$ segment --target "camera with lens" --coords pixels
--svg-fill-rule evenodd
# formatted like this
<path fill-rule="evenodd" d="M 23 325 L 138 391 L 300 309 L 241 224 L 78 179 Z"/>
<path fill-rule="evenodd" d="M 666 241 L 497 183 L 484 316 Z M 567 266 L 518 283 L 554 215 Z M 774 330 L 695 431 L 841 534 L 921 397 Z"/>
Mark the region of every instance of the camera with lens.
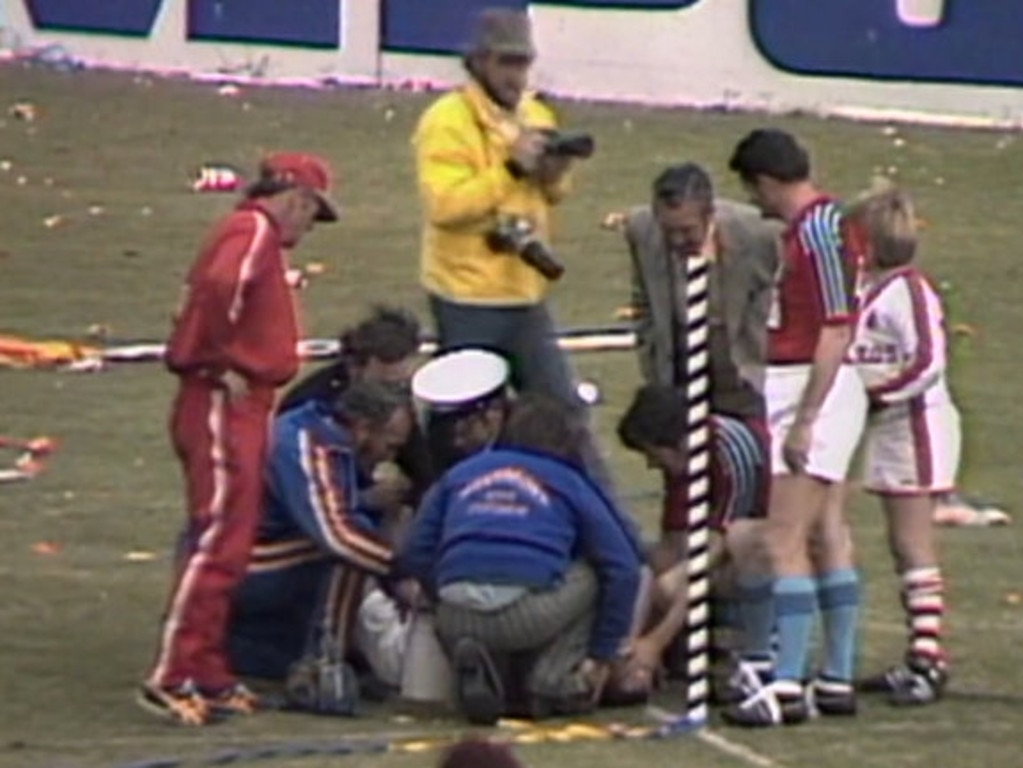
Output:
<path fill-rule="evenodd" d="M 595 153 L 595 141 L 592 135 L 583 132 L 573 131 L 559 131 L 551 129 L 542 131 L 546 140 L 544 151 L 548 156 L 567 157 L 579 159 L 588 159 Z"/>
<path fill-rule="evenodd" d="M 499 253 L 508 253 L 516 255 L 551 281 L 557 280 L 564 274 L 565 268 L 547 246 L 539 239 L 531 222 L 522 216 L 504 214 L 499 216 L 496 225 L 487 235 L 487 245 L 493 251 Z"/>

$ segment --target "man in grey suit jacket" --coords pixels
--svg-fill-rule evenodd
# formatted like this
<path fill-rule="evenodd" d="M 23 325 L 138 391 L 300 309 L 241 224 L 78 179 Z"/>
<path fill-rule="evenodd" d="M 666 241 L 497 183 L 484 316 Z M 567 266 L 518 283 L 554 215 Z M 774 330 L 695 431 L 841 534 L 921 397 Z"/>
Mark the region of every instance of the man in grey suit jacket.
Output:
<path fill-rule="evenodd" d="M 687 519 L 687 435 L 678 418 L 684 415 L 686 357 L 684 323 L 686 259 L 702 254 L 709 258 L 709 343 L 712 446 L 711 463 L 712 528 L 725 536 L 715 537 L 715 556 L 728 552 L 737 564 L 738 598 L 746 613 L 741 619 L 743 656 L 757 667 L 770 660 L 771 607 L 769 569 L 762 551 L 760 527 L 747 522 L 765 516 L 770 478 L 770 456 L 762 391 L 766 362 L 767 324 L 778 261 L 780 225 L 763 219 L 756 208 L 715 198 L 709 175 L 696 164 L 669 167 L 654 180 L 652 204 L 631 209 L 624 220 L 624 233 L 632 259 L 633 308 L 637 313 L 640 370 L 648 385 L 639 391 L 618 429 L 625 446 L 645 454 L 649 464 L 664 471 L 665 493 L 661 540 L 650 555 L 655 571 L 661 573 L 662 599 L 671 604 L 661 622 L 636 643 L 632 673 L 654 665 L 667 640 L 678 632 L 684 620 L 685 587 L 669 576 L 684 556 Z"/>
<path fill-rule="evenodd" d="M 711 276 L 711 328 L 724 329 L 731 361 L 743 382 L 761 392 L 766 361 L 767 320 L 778 261 L 778 239 L 781 229 L 778 223 L 763 219 L 759 211 L 751 206 L 727 200 L 709 200 L 703 210 L 714 249 Z M 678 373 L 685 367 L 677 343 L 677 302 L 678 278 L 677 258 L 667 244 L 663 221 L 672 215 L 669 202 L 656 202 L 633 208 L 626 217 L 624 233 L 632 259 L 632 308 L 636 312 L 640 370 L 646 383 L 678 386 Z M 713 380 L 714 410 L 744 416 L 742 400 L 735 400 L 735 393 L 724 386 L 735 382 Z M 655 197 L 675 195 L 675 188 L 689 177 L 680 165 L 663 173 L 655 186 Z M 687 246 L 698 249 L 704 245 L 695 226 L 691 231 L 693 244 L 681 243 L 682 257 Z M 726 375 L 725 366 L 717 365 L 712 374 Z"/>

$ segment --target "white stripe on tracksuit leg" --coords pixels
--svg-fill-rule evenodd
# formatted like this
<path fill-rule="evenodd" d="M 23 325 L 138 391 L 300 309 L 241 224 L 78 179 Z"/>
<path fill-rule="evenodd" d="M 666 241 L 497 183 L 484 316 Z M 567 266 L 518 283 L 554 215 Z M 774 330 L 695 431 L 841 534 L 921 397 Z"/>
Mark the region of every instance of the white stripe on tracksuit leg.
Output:
<path fill-rule="evenodd" d="M 225 443 L 225 392 L 213 389 L 210 394 L 210 405 L 207 417 L 207 425 L 210 437 L 210 463 L 213 473 L 213 491 L 209 505 L 210 524 L 197 543 L 195 551 L 191 554 L 176 588 L 169 612 L 164 622 L 159 656 L 151 678 L 152 685 L 161 686 L 169 667 L 181 621 L 181 617 L 192 594 L 196 579 L 206 563 L 209 549 L 221 532 L 228 484 Z"/>

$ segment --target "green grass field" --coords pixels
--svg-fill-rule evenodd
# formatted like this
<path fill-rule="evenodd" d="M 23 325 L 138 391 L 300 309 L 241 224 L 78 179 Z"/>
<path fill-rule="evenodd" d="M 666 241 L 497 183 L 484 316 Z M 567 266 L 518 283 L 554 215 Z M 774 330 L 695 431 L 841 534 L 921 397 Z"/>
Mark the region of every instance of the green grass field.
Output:
<path fill-rule="evenodd" d="M 264 89 L 224 98 L 211 86 L 119 75 L 51 73 L 0 67 L 0 107 L 26 99 L 39 109 L 34 123 L 7 118 L 0 128 L 0 158 L 12 165 L 0 174 L 0 330 L 42 338 L 83 338 L 91 325 L 106 325 L 116 339 L 163 339 L 181 279 L 204 227 L 231 204 L 230 196 L 193 194 L 187 183 L 198 164 L 220 160 L 248 167 L 267 149 L 284 147 L 323 152 L 339 169 L 344 222 L 313 234 L 296 258 L 327 265 L 304 295 L 309 333 L 328 337 L 378 299 L 424 308 L 416 282 L 418 224 L 408 136 L 428 96 L 366 91 L 319 93 Z M 208 756 L 227 746 L 338 738 L 340 734 L 461 729 L 456 721 L 397 723 L 386 710 L 352 722 L 273 714 L 200 732 L 180 731 L 152 721 L 132 703 L 132 691 L 150 659 L 169 574 L 168 549 L 182 518 L 178 473 L 164 434 L 172 380 L 158 365 L 136 365 L 98 374 L 0 371 L 0 435 L 54 435 L 62 445 L 48 473 L 30 483 L 0 487 L 0 680 L 0 766 L 104 766 L 159 756 Z M 918 198 L 925 219 L 925 265 L 947 288 L 953 322 L 971 324 L 976 335 L 955 341 L 953 381 L 967 424 L 964 484 L 1013 506 L 1018 497 L 1023 435 L 1019 385 L 1020 280 L 1018 188 L 1023 177 L 1023 145 L 1008 135 L 905 127 L 900 148 L 878 127 L 798 117 L 769 121 L 801 134 L 814 150 L 821 181 L 841 195 L 861 190 L 877 168 L 891 169 Z M 1019 529 L 946 531 L 942 538 L 951 593 L 950 643 L 956 669 L 948 701 L 925 711 L 896 711 L 869 699 L 854 722 L 820 721 L 795 729 L 758 734 L 715 729 L 716 735 L 756 752 L 739 755 L 701 739 L 524 747 L 523 756 L 533 766 L 671 765 L 816 767 L 1009 766 L 1023 764 L 1023 606 L 1006 603 L 1006 593 L 1023 590 L 1023 551 Z M 739 191 L 724 167 L 734 141 L 766 118 L 572 103 L 562 106 L 565 122 L 594 131 L 600 147 L 562 213 L 558 247 L 571 270 L 554 299 L 562 324 L 605 324 L 628 295 L 626 255 L 617 239 L 597 226 L 606 212 L 645 200 L 649 180 L 668 162 L 695 159 L 713 170 L 725 195 Z M 861 665 L 866 671 L 893 660 L 901 650 L 902 628 L 877 512 L 870 500 L 856 497 L 852 512 L 867 582 Z M 657 486 L 634 459 L 612 445 L 610 430 L 638 377 L 631 354 L 578 356 L 579 371 L 601 383 L 606 401 L 595 413 L 623 489 L 637 491 Z M 347 757 L 348 764 L 395 768 L 430 765 L 432 755 Z M 342 757 L 260 761 L 274 768 L 344 764 Z M 125 559 L 135 549 L 157 553 L 150 563 Z M 59 545 L 56 554 L 38 555 L 32 546 L 43 541 Z M 644 503 L 634 511 L 652 522 L 653 505 Z"/>

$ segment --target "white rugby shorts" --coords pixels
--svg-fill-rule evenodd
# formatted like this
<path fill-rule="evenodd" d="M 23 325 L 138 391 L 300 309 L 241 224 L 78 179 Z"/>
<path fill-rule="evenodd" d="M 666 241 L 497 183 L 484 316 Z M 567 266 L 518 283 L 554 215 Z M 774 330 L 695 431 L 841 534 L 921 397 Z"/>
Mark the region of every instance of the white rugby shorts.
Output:
<path fill-rule="evenodd" d="M 807 474 L 829 482 L 840 482 L 846 479 L 850 465 L 864 429 L 867 406 L 867 399 L 862 382 L 854 367 L 843 364 L 837 373 L 831 389 L 812 428 L 812 441 L 807 464 Z M 810 374 L 810 365 L 768 366 L 765 387 L 765 396 L 771 442 L 771 459 L 772 475 L 792 474 L 783 458 L 783 444 L 794 422 L 798 405 Z"/>
<path fill-rule="evenodd" d="M 864 465 L 864 488 L 869 491 L 890 494 L 944 493 L 954 490 L 960 457 L 961 437 L 959 413 L 951 401 L 945 400 L 927 404 L 921 397 L 909 402 L 892 405 L 870 414 L 867 425 Z"/>

